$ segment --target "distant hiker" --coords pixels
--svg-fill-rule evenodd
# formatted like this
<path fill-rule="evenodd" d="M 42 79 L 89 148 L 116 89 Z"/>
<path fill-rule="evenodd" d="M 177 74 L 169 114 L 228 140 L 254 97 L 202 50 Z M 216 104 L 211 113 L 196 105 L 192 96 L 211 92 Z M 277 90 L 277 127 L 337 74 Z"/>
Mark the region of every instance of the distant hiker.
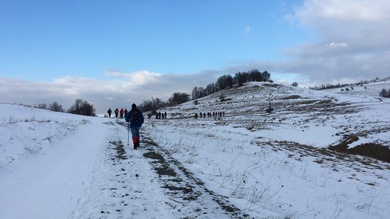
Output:
<path fill-rule="evenodd" d="M 195 113 L 194 118 L 197 119 L 198 117 L 198 113 Z"/>
<path fill-rule="evenodd" d="M 121 108 L 120 113 L 120 118 L 123 118 L 124 116 L 124 110 L 125 109 Z"/>
<path fill-rule="evenodd" d="M 167 112 L 163 113 L 165 114 L 165 119 L 167 119 Z"/>
<path fill-rule="evenodd" d="M 117 107 L 114 112 L 115 112 L 115 117 L 118 118 L 119 110 Z"/>
<path fill-rule="evenodd" d="M 128 110 L 126 108 L 124 112 L 124 116 L 125 118 L 128 112 Z"/>
<path fill-rule="evenodd" d="M 134 145 L 134 149 L 136 149 L 139 147 L 140 143 L 140 136 L 139 132 L 140 128 L 144 122 L 144 118 L 142 112 L 137 109 L 136 104 L 135 105 L 133 102 L 131 111 L 127 114 L 125 120 L 127 121 L 125 122 L 130 122 L 130 127 L 132 135 L 132 140 Z"/>
<path fill-rule="evenodd" d="M 112 111 L 110 107 L 107 112 L 108 113 L 108 117 L 111 118 L 111 115 Z"/>

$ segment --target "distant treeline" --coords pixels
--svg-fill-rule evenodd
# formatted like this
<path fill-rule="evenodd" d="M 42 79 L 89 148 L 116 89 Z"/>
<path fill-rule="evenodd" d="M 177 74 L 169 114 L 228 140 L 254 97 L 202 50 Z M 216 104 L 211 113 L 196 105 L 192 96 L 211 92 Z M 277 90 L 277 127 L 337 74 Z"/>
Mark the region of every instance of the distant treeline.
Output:
<path fill-rule="evenodd" d="M 190 100 L 190 95 L 186 93 L 176 92 L 167 100 L 169 101 L 164 101 L 159 98 L 153 98 L 150 100 L 144 100 L 143 103 L 139 104 L 139 109 L 144 112 L 149 111 L 151 111 L 154 115 L 157 111 L 157 109 L 159 109 L 163 108 L 167 106 L 172 106 L 187 102 L 188 101 Z"/>
<path fill-rule="evenodd" d="M 314 87 L 310 87 L 310 89 L 316 90 L 320 90 L 338 88 L 342 88 L 341 91 L 344 91 L 343 87 L 348 87 L 344 90 L 347 91 L 352 90 L 355 88 L 352 86 L 357 85 L 362 86 L 369 83 L 381 81 L 386 81 L 390 78 L 387 78 L 380 80 L 378 77 L 369 81 L 362 81 L 358 83 L 350 84 L 338 84 L 334 85 L 330 84 L 322 85 Z M 379 96 L 381 97 L 390 98 L 390 89 L 384 89 L 384 88 L 379 92 Z M 365 89 L 367 88 L 366 86 Z"/>
<path fill-rule="evenodd" d="M 270 77 L 271 75 L 267 71 L 261 72 L 260 71 L 256 69 L 257 70 L 251 70 L 247 72 L 239 72 L 232 76 L 228 74 L 226 75 L 220 76 L 215 83 L 212 83 L 208 85 L 204 88 L 205 87 L 195 87 L 193 88 L 191 96 L 193 100 L 204 97 L 224 89 L 233 87 L 234 86 L 243 86 L 244 83 L 256 81 L 261 82 L 270 81 Z"/>
<path fill-rule="evenodd" d="M 195 100 L 202 97 L 212 94 L 221 90 L 235 86 L 243 86 L 244 83 L 256 81 L 261 82 L 270 81 L 271 74 L 266 71 L 262 72 L 256 69 L 245 72 L 238 72 L 233 76 L 229 74 L 221 76 L 217 80 L 217 81 L 206 86 L 205 88 L 201 87 L 194 87 L 191 95 L 187 93 L 177 92 L 173 93 L 171 97 L 166 101 L 164 101 L 159 98 L 153 98 L 150 100 L 145 100 L 138 106 L 142 112 L 150 111 L 154 113 L 159 109 L 163 108 L 167 106 L 172 106 L 187 102 L 191 100 Z M 54 102 L 48 105 L 44 103 L 34 106 L 37 108 L 46 109 L 58 112 L 65 112 L 75 114 L 91 116 L 96 116 L 95 112 L 95 108 L 89 103 L 80 99 L 76 99 L 74 104 L 69 109 L 65 111 L 62 107 L 58 102 Z"/>
<path fill-rule="evenodd" d="M 139 106 L 141 111 L 150 111 L 155 114 L 157 110 L 163 108 L 167 106 L 172 106 L 187 102 L 191 100 L 195 100 L 199 98 L 204 97 L 217 92 L 221 90 L 235 86 L 243 86 L 245 83 L 255 81 L 261 82 L 270 81 L 271 74 L 266 71 L 262 72 L 256 69 L 257 70 L 251 70 L 247 72 L 238 72 L 233 76 L 229 74 L 225 75 L 219 77 L 216 82 L 210 84 L 205 87 L 194 87 L 191 95 L 186 93 L 176 92 L 165 102 L 158 98 L 153 98 L 150 100 L 144 100 Z"/>
<path fill-rule="evenodd" d="M 177 92 L 173 93 L 171 97 L 167 101 L 163 101 L 159 98 L 153 98 L 150 100 L 144 100 L 139 106 L 140 110 L 144 112 L 149 111 L 156 113 L 157 110 L 168 106 L 172 106 L 187 102 L 191 100 L 196 100 L 227 88 L 231 88 L 234 86 L 242 86 L 246 83 L 251 82 L 267 82 L 265 81 L 273 82 L 270 80 L 271 74 L 266 71 L 262 72 L 256 69 L 245 72 L 238 72 L 233 76 L 229 74 L 221 76 L 215 82 L 210 84 L 205 87 L 194 87 L 191 95 L 187 93 Z M 36 108 L 47 109 L 52 111 L 61 112 L 90 116 L 96 116 L 95 109 L 93 105 L 81 99 L 76 99 L 74 104 L 69 109 L 65 111 L 62 106 L 56 101 L 51 104 L 42 103 L 34 106 Z M 325 84 L 313 87 L 309 87 L 309 89 L 319 90 L 346 87 L 353 85 L 358 85 L 362 86 L 367 83 L 380 81 L 377 78 L 370 81 L 366 81 L 353 84 L 341 84 L 339 83 L 335 85 L 329 84 Z M 390 98 L 390 89 L 383 89 L 378 96 Z M 298 86 L 297 82 L 293 82 L 292 86 Z M 388 78 L 384 79 L 385 82 Z"/>
<path fill-rule="evenodd" d="M 311 89 L 316 90 L 320 90 L 331 89 L 344 87 L 351 86 L 351 84 L 341 84 L 339 83 L 335 85 L 331 84 L 323 84 L 318 86 L 310 87 L 308 88 Z"/>
<path fill-rule="evenodd" d="M 377 82 L 381 80 L 378 77 L 369 81 L 362 81 L 357 83 L 347 84 L 341 84 L 339 83 L 334 85 L 332 84 L 323 84 L 318 86 L 310 87 L 309 88 L 309 89 L 318 90 L 330 89 L 346 87 L 354 86 L 358 85 L 359 86 L 363 86 L 365 84 L 372 82 Z M 382 79 L 385 81 L 386 81 L 386 79 Z"/>
<path fill-rule="evenodd" d="M 383 97 L 390 98 L 390 89 L 382 89 L 379 94 L 379 96 Z"/>
<path fill-rule="evenodd" d="M 44 109 L 45 109 L 57 112 L 65 112 L 69 113 L 74 114 L 89 116 L 96 116 L 95 111 L 95 109 L 92 104 L 91 104 L 86 101 L 81 100 L 83 99 L 76 99 L 74 104 L 66 111 L 63 109 L 62 105 L 61 105 L 57 102 L 56 101 L 51 104 L 48 105 L 44 103 L 39 104 L 33 107 L 37 108 Z"/>

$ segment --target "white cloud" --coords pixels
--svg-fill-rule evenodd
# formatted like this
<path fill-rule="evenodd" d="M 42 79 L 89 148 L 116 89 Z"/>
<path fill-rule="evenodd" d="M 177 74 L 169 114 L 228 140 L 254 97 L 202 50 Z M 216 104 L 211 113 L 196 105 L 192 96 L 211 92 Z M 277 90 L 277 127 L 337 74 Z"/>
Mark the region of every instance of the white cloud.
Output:
<path fill-rule="evenodd" d="M 215 73 L 211 72 L 206 72 L 191 75 L 185 74 L 162 74 L 145 71 L 141 71 L 130 73 L 125 73 L 111 70 L 106 74 L 111 77 L 107 80 L 101 80 L 93 78 L 79 77 L 69 76 L 56 79 L 52 82 L 44 83 L 39 83 L 7 78 L 0 78 L 0 102 L 15 103 L 20 103 L 34 105 L 41 103 L 51 104 L 56 101 L 67 109 L 79 98 L 87 101 L 94 105 L 98 113 L 105 113 L 109 107 L 114 108 L 130 108 L 132 103 L 142 103 L 143 100 L 148 100 L 152 98 L 159 98 L 165 102 L 175 92 L 185 92 L 190 94 L 192 90 L 195 86 L 205 86 L 210 83 L 215 82 Z"/>
<path fill-rule="evenodd" d="M 243 69 L 246 67 L 253 68 L 266 69 L 270 72 L 277 72 L 302 75 L 305 79 L 307 84 L 313 84 L 332 83 L 338 80 L 349 81 L 353 80 L 357 81 L 389 76 L 390 60 L 390 32 L 389 28 L 390 22 L 390 1 L 386 0 L 304 0 L 302 4 L 295 8 L 293 13 L 285 15 L 284 18 L 292 25 L 314 31 L 317 37 L 315 41 L 303 43 L 294 47 L 286 48 L 284 51 L 287 57 L 284 61 L 261 61 L 237 67 Z"/>
<path fill-rule="evenodd" d="M 347 81 L 347 78 L 359 80 L 362 78 L 369 79 L 376 77 L 385 77 L 389 76 L 390 50 L 390 31 L 388 27 L 390 24 L 390 1 L 386 0 L 306 0 L 295 12 L 293 15 L 287 16 L 301 25 L 314 29 L 318 35 L 318 40 L 314 42 L 309 42 L 286 50 L 286 54 L 291 58 L 291 63 L 287 62 L 272 63 L 271 65 L 276 68 L 281 68 L 286 72 L 300 73 L 308 76 L 312 81 L 316 81 L 324 83 L 343 78 L 343 81 Z"/>
<path fill-rule="evenodd" d="M 376 22 L 385 20 L 390 17 L 389 13 L 390 6 L 390 2 L 387 0 L 306 0 L 302 6 L 296 12 L 295 16 L 303 23 L 317 25 L 326 21 L 335 21 L 339 22 L 346 23 L 356 24 L 356 22 L 364 23 L 369 22 Z"/>
<path fill-rule="evenodd" d="M 111 97 L 108 97 L 104 98 L 111 101 L 115 99 L 114 98 L 110 96 Z"/>
<path fill-rule="evenodd" d="M 118 78 L 122 78 L 127 79 L 130 84 L 139 85 L 145 84 L 147 83 L 154 82 L 158 81 L 162 74 L 146 71 L 140 71 L 129 73 L 125 73 L 114 70 L 109 69 L 107 73 L 107 75 Z"/>
<path fill-rule="evenodd" d="M 244 32 L 246 36 L 250 35 L 251 33 L 251 26 L 246 26 Z"/>
<path fill-rule="evenodd" d="M 334 48 L 339 48 L 345 47 L 349 46 L 345 43 L 337 43 L 333 42 L 328 44 L 327 43 L 327 47 Z"/>
<path fill-rule="evenodd" d="M 147 71 L 140 71 L 130 74 L 130 84 L 140 85 L 144 85 L 146 84 L 159 82 L 163 77 L 164 76 L 160 74 Z"/>

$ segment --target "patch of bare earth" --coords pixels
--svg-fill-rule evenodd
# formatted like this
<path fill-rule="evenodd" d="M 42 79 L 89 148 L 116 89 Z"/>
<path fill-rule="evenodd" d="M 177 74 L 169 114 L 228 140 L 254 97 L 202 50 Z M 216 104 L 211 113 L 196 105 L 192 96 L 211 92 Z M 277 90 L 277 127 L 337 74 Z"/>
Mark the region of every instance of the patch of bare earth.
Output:
<path fill-rule="evenodd" d="M 220 195 L 207 188 L 204 183 L 178 161 L 170 155 L 169 151 L 157 146 L 151 139 L 145 138 L 145 147 L 142 148 L 144 157 L 147 158 L 157 174 L 161 187 L 172 202 L 166 204 L 171 206 L 174 209 L 181 212 L 191 212 L 191 215 L 197 217 L 216 218 L 251 218 L 248 214 L 244 213 L 238 208 L 229 202 L 228 198 Z"/>

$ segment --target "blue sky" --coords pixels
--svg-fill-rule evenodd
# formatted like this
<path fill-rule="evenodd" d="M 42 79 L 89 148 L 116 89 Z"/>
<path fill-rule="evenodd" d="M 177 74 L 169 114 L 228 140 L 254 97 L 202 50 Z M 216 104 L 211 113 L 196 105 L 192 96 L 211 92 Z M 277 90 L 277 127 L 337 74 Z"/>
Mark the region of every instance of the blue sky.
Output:
<path fill-rule="evenodd" d="M 174 92 L 190 92 L 194 86 L 205 86 L 221 75 L 256 69 L 269 71 L 274 80 L 286 83 L 296 81 L 301 85 L 311 85 L 334 82 L 349 82 L 378 77 L 387 77 L 390 58 L 389 32 L 384 28 L 389 26 L 389 3 L 385 0 L 285 0 L 263 1 L 258 0 L 162 1 L 97 1 L 1 0 L 0 5 L 0 83 L 6 87 L 1 88 L 0 101 L 10 101 L 23 102 L 29 100 L 31 104 L 60 99 L 68 103 L 78 97 L 94 102 L 111 101 L 110 105 L 126 105 L 155 97 L 166 99 Z M 55 90 L 64 96 L 50 94 L 51 98 L 44 94 Z M 125 96 L 143 89 L 142 94 Z M 34 98 L 29 97 L 36 89 L 38 93 Z M 12 94 L 18 88 L 19 94 Z"/>
<path fill-rule="evenodd" d="M 297 1 L 211 1 L 118 1 L 112 2 L 98 1 L 14 1 L 2 2 L 1 29 L 6 33 L 1 37 L 2 49 L 1 58 L 7 64 L 1 67 L 1 74 L 36 81 L 49 81 L 62 76 L 72 75 L 102 77 L 108 68 L 128 72 L 144 70 L 162 73 L 196 74 L 207 69 L 217 69 L 235 62 L 281 59 L 283 48 L 309 40 L 309 36 L 304 29 L 295 27 L 286 22 L 283 17 Z"/>

